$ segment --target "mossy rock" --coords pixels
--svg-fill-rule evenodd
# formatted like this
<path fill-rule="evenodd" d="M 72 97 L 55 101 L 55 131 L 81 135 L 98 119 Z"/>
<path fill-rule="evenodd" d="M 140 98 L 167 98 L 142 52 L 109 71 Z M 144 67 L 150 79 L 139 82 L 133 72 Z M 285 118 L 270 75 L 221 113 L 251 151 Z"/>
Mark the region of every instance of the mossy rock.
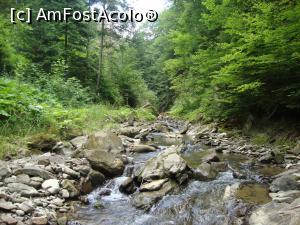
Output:
<path fill-rule="evenodd" d="M 56 144 L 58 141 L 58 137 L 57 139 L 54 135 L 43 133 L 42 134 L 38 134 L 30 137 L 27 144 L 28 148 L 32 150 L 38 150 L 43 152 L 47 152 L 52 150 L 52 149 Z"/>

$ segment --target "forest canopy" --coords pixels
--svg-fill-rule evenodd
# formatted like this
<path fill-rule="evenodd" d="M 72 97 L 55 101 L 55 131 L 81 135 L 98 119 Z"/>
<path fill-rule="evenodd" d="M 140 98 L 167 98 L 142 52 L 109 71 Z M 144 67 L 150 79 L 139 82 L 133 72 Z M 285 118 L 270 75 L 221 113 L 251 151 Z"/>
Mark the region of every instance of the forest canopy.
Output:
<path fill-rule="evenodd" d="M 159 15 L 159 20 L 154 23 L 146 23 L 138 27 L 133 23 L 127 23 L 85 22 L 79 23 L 71 20 L 58 23 L 33 21 L 31 25 L 19 23 L 14 25 L 10 23 L 10 8 L 23 9 L 29 7 L 35 11 L 42 7 L 46 10 L 61 10 L 71 3 L 67 0 L 54 1 L 38 0 L 0 1 L 0 71 L 1 77 L 0 114 L 4 119 L 24 111 L 41 110 L 40 106 L 79 107 L 94 103 L 107 103 L 118 106 L 138 107 L 150 103 L 161 111 L 171 110 L 172 113 L 194 119 L 210 119 L 228 121 L 233 120 L 244 121 L 251 115 L 261 117 L 292 116 L 296 118 L 300 111 L 300 76 L 299 72 L 300 50 L 300 2 L 296 0 L 278 0 L 274 1 L 262 0 L 208 0 L 196 1 L 192 0 L 170 1 L 169 7 Z M 71 2 L 73 10 L 87 11 L 96 3 L 111 11 L 118 9 L 129 10 L 129 5 L 125 0 L 104 1 L 98 0 L 92 1 L 76 0 Z M 23 90 L 22 98 L 16 94 L 16 90 Z"/>

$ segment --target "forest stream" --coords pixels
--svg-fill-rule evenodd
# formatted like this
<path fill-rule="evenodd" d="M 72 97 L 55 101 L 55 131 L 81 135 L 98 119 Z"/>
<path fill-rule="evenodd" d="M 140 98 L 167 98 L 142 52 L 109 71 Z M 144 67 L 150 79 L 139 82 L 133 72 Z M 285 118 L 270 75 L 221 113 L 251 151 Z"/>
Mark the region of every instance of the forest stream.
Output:
<path fill-rule="evenodd" d="M 162 224 L 199 225 L 286 224 L 299 225 L 299 205 L 300 201 L 299 180 L 300 168 L 296 158 L 290 155 L 283 158 L 266 147 L 252 145 L 241 137 L 231 137 L 226 133 L 220 133 L 215 125 L 194 125 L 162 116 L 153 122 L 123 122 L 117 129 L 104 130 L 85 136 L 79 136 L 67 142 L 58 142 L 50 149 L 45 147 L 50 142 L 42 143 L 47 152 L 18 159 L 1 162 L 0 207 L 2 211 L 0 224 L 71 225 L 116 225 L 120 224 L 151 225 Z"/>
<path fill-rule="evenodd" d="M 242 224 L 249 224 L 248 220 L 252 211 L 262 205 L 269 203 L 273 200 L 269 195 L 269 186 L 270 178 L 284 171 L 281 165 L 264 164 L 255 162 L 254 158 L 243 154 L 231 153 L 224 151 L 218 150 L 219 154 L 212 151 L 212 146 L 198 142 L 192 132 L 185 132 L 185 124 L 172 120 L 163 119 L 156 122 L 155 127 L 143 140 L 142 144 L 157 147 L 155 152 L 130 153 L 131 161 L 126 167 L 122 175 L 107 181 L 88 195 L 88 206 L 77 205 L 73 217 L 73 222 L 69 224 L 96 225 L 102 225 L 133 224 L 137 225 L 154 224 L 197 224 L 201 225 Z M 149 163 L 155 157 L 159 159 L 161 154 L 171 149 L 176 149 L 191 168 L 198 168 L 205 161 L 213 166 L 208 168 L 203 167 L 202 175 L 198 177 L 188 178 L 178 188 L 167 193 L 157 193 L 154 201 L 150 190 L 142 190 L 141 185 L 134 191 L 127 193 L 122 190 L 122 184 L 131 177 L 136 177 L 140 168 L 146 168 L 153 169 Z M 140 139 L 124 137 L 128 141 L 140 144 Z M 137 192 L 150 194 L 139 198 Z M 172 175 L 167 179 L 172 180 L 176 178 Z M 225 134 L 218 135 L 224 138 Z M 154 182 L 158 178 L 153 178 Z M 156 188 L 153 192 L 157 192 Z"/>

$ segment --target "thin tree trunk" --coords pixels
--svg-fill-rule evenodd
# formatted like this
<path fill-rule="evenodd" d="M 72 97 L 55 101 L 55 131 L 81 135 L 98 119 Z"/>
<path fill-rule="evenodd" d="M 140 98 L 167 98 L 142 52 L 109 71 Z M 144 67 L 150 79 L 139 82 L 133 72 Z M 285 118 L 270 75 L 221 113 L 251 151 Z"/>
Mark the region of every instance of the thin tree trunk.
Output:
<path fill-rule="evenodd" d="M 68 48 L 68 21 L 65 21 L 66 25 L 65 23 L 65 35 L 64 46 L 65 50 L 64 48 L 65 60 L 65 64 L 67 64 L 68 60 L 68 52 L 67 54 Z"/>
<path fill-rule="evenodd" d="M 103 58 L 104 44 L 105 28 L 104 20 L 102 20 L 101 26 L 100 47 L 99 65 L 99 71 L 97 79 L 96 93 L 97 92 L 98 94 L 100 86 L 100 81 L 103 71 Z"/>

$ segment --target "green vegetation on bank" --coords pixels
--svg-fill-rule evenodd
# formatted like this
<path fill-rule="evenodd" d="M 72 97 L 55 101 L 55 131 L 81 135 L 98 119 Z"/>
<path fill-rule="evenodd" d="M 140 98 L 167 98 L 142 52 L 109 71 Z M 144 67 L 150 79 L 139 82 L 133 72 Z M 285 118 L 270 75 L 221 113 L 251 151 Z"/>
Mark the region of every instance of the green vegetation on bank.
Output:
<path fill-rule="evenodd" d="M 152 121 L 157 117 L 149 109 L 141 108 L 134 109 L 127 107 L 114 107 L 110 105 L 87 105 L 79 108 L 47 107 L 43 108 L 41 107 L 38 112 L 22 112 L 17 116 L 8 120 L 1 120 L 0 129 L 0 158 L 7 155 L 13 155 L 27 148 L 27 143 L 33 140 L 41 139 L 42 140 L 53 139 L 58 141 L 61 140 L 68 140 L 77 136 L 88 134 L 98 131 L 105 128 L 115 128 L 119 123 L 132 120 L 139 121 Z"/>

